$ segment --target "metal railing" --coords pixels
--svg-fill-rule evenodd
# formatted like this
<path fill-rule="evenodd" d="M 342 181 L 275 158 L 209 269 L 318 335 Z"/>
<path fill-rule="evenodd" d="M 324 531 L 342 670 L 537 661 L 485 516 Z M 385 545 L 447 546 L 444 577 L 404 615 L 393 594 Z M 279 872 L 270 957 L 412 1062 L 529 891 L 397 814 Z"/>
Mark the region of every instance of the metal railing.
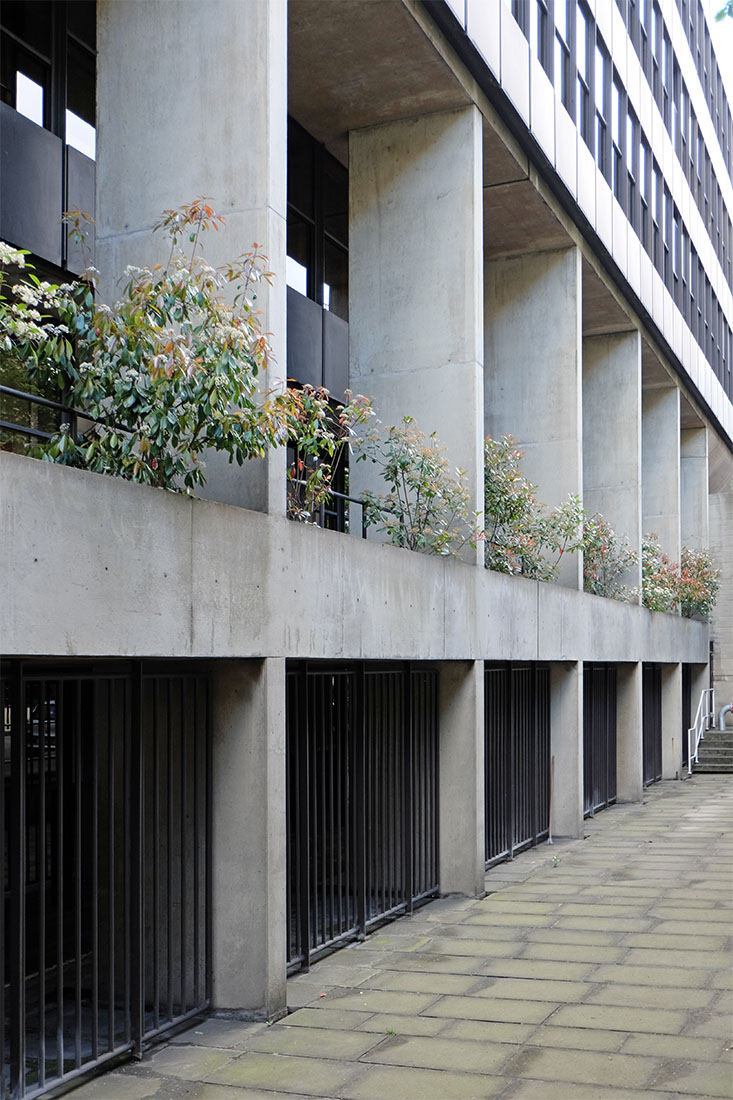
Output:
<path fill-rule="evenodd" d="M 351 528 L 351 518 L 349 505 L 355 504 L 361 508 L 361 539 L 367 539 L 367 524 L 365 520 L 365 502 L 361 499 L 332 489 L 319 505 L 312 520 L 317 526 L 327 529 L 348 533 Z M 292 486 L 304 486 L 308 483 L 304 480 L 288 477 L 288 500 L 290 517 L 294 519 L 299 518 L 290 507 L 290 491 Z"/>
<path fill-rule="evenodd" d="M 704 739 L 704 733 L 714 727 L 715 721 L 715 688 L 705 688 L 701 693 L 694 722 L 688 731 L 688 776 L 692 774 L 693 763 L 698 763 L 699 742 Z"/>

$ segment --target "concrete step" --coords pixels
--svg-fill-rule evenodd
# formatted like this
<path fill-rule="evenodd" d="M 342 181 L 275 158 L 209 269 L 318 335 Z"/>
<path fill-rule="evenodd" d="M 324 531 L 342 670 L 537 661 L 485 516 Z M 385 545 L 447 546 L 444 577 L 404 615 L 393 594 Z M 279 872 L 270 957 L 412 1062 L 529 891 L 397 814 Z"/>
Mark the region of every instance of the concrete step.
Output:
<path fill-rule="evenodd" d="M 699 763 L 693 765 L 693 774 L 733 774 L 733 763 L 727 764 L 711 764 Z"/>

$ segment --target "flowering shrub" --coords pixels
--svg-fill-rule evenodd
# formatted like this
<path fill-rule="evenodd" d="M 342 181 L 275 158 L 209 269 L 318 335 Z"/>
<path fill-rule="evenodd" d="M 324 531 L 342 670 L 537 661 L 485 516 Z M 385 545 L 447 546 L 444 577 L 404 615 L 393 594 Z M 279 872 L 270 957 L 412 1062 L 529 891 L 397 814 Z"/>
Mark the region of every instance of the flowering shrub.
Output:
<path fill-rule="evenodd" d="M 519 573 L 539 580 L 551 580 L 556 575 L 562 555 L 578 550 L 582 539 L 582 507 L 577 496 L 570 496 L 565 503 L 548 513 L 535 497 L 535 488 L 521 472 L 520 461 L 523 455 L 512 436 L 506 435 L 500 441 L 487 436 L 484 444 L 485 562 L 487 568 L 509 574 Z"/>
<path fill-rule="evenodd" d="M 642 605 L 650 610 L 676 613 L 678 602 L 678 579 L 677 568 L 662 551 L 656 533 L 642 536 Z"/>
<path fill-rule="evenodd" d="M 627 537 L 618 536 L 600 514 L 585 518 L 583 525 L 583 557 L 584 589 L 595 594 L 623 601 L 629 601 L 639 597 L 637 590 L 622 584 L 621 579 L 628 571 L 637 565 L 638 555 L 631 548 Z"/>
<path fill-rule="evenodd" d="M 365 424 L 373 414 L 371 401 L 360 395 L 352 396 L 347 390 L 347 404 L 340 404 L 331 399 L 328 390 L 307 385 L 301 388 L 290 388 L 274 399 L 272 407 L 287 439 L 290 453 L 289 458 L 287 502 L 289 517 L 304 522 L 314 523 L 321 505 L 328 500 L 332 490 L 333 474 L 346 451 L 350 450 L 356 427 Z"/>
<path fill-rule="evenodd" d="M 0 346 L 24 365 L 32 382 L 55 391 L 63 403 L 80 409 L 95 422 L 74 436 L 64 424 L 49 442 L 36 445 L 32 453 L 47 460 L 66 463 L 152 485 L 191 490 L 205 481 L 202 453 L 208 449 L 223 451 L 240 464 L 282 438 L 277 418 L 267 416 L 256 396 L 259 374 L 266 366 L 270 349 L 254 304 L 258 282 L 272 279 L 257 248 L 217 270 L 206 263 L 199 243 L 202 233 L 224 222 L 202 198 L 177 210 L 166 211 L 155 228 L 171 240 L 167 265 L 127 269 L 122 297 L 114 307 L 95 303 L 93 291 L 97 273 L 90 268 L 80 282 L 55 286 L 39 282 L 32 274 L 0 296 Z M 23 267 L 24 255 L 2 246 L 1 261 Z"/>
<path fill-rule="evenodd" d="M 706 621 L 710 620 L 720 586 L 720 572 L 714 566 L 713 560 L 708 551 L 683 547 L 678 578 L 678 592 L 681 614 L 685 617 L 691 618 L 697 616 Z"/>
<path fill-rule="evenodd" d="M 387 534 L 394 545 L 428 553 L 457 556 L 465 545 L 474 543 L 479 536 L 475 516 L 470 513 L 469 498 L 463 470 L 452 471 L 434 433 L 427 437 L 416 426 L 410 417 L 405 417 L 399 426 L 375 427 L 358 444 L 358 459 L 374 462 L 388 487 L 387 494 L 364 492 L 365 523 Z"/>

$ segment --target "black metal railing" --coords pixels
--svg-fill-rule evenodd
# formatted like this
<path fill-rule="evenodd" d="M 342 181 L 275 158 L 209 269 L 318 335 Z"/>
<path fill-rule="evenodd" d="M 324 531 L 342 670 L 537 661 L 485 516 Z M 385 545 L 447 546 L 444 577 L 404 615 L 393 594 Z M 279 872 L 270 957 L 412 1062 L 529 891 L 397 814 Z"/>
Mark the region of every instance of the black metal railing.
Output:
<path fill-rule="evenodd" d="M 662 689 L 661 666 L 644 662 L 642 675 L 643 687 L 642 733 L 643 747 L 643 783 L 645 787 L 660 780 L 662 776 Z"/>
<path fill-rule="evenodd" d="M 588 816 L 607 807 L 616 801 L 617 793 L 616 721 L 617 717 L 617 671 L 615 666 L 610 664 L 585 664 L 583 679 L 583 751 L 584 815 Z"/>
<path fill-rule="evenodd" d="M 10 662 L 2 668 L 4 776 L 1 792 L 4 833 L 0 978 L 3 1055 L 2 1098 L 31 1098 L 68 1085 L 125 1052 L 139 1052 L 147 1041 L 205 1008 L 209 1000 L 209 753 L 208 680 L 205 673 L 179 667 L 115 663 L 70 667 Z"/>
<path fill-rule="evenodd" d="M 408 911 L 438 891 L 438 716 L 436 671 L 400 664 L 384 665 L 289 662 L 287 677 L 287 788 L 288 846 L 287 903 L 289 918 L 288 969 L 304 969 L 326 951 L 363 935 L 377 923 Z"/>
<path fill-rule="evenodd" d="M 549 835 L 551 747 L 550 742 L 550 692 L 549 669 L 543 665 L 487 664 L 485 670 L 485 857 L 487 867 L 512 856 L 517 852 L 537 843 Z"/>
<path fill-rule="evenodd" d="M 347 534 L 352 528 L 351 504 L 358 506 L 361 511 L 361 539 L 367 539 L 367 529 L 365 503 L 361 498 L 357 498 L 336 490 L 332 489 L 318 504 L 313 514 L 308 516 L 309 522 L 323 528 Z M 287 485 L 288 499 L 288 515 L 293 519 L 297 520 L 301 518 L 303 510 L 303 502 L 295 499 L 293 494 L 297 492 L 297 487 L 305 488 L 307 481 L 289 476 Z"/>

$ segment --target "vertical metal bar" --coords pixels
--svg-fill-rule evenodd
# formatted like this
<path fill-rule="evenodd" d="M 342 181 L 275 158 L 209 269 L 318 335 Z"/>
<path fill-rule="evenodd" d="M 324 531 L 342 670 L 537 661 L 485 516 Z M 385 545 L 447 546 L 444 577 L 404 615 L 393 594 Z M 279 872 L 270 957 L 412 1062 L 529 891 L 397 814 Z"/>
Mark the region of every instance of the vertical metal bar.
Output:
<path fill-rule="evenodd" d="M 12 726 L 12 706 L 18 702 L 14 699 L 10 681 L 11 673 L 0 665 L 0 712 L 2 719 L 0 730 L 2 741 L 2 754 L 0 758 L 0 823 L 3 833 L 2 845 L 0 849 L 0 887 L 3 895 L 0 907 L 0 1054 L 2 1058 L 0 1073 L 0 1089 L 5 1097 L 9 1083 L 7 1076 L 10 1060 L 6 1042 L 10 1021 L 6 1019 L 5 984 L 6 980 L 5 958 L 6 954 L 6 897 L 10 896 L 10 884 L 9 869 L 6 862 L 12 842 L 8 834 L 8 822 L 5 803 L 7 775 L 8 755 L 7 747 L 9 743 Z"/>
<path fill-rule="evenodd" d="M 64 898 L 64 788 L 65 776 L 64 761 L 66 716 L 65 707 L 67 690 L 65 681 L 59 681 L 57 688 L 55 722 L 56 825 L 56 998 L 57 1006 L 56 1029 L 56 1058 L 57 1076 L 63 1076 L 64 1062 L 64 917 L 65 913 Z"/>
<path fill-rule="evenodd" d="M 92 776 L 91 809 L 91 846 L 92 852 L 91 929 L 92 979 L 92 1015 L 91 1026 L 92 1060 L 97 1061 L 99 1054 L 99 923 L 98 917 L 99 875 L 99 838 L 98 834 L 99 818 L 99 760 L 98 743 L 101 706 L 97 694 L 101 689 L 101 683 L 106 683 L 108 694 L 111 689 L 111 680 L 99 681 L 94 680 L 93 723 L 91 741 L 91 772 Z"/>
<path fill-rule="evenodd" d="M 112 686 L 111 681 L 108 697 L 107 727 L 108 731 L 107 748 L 107 827 L 108 831 L 107 842 L 108 938 L 108 958 L 107 962 L 108 976 L 108 1051 L 113 1051 L 115 1044 L 115 1002 L 116 998 L 115 979 L 115 925 L 116 911 L 115 907 L 116 893 L 115 883 L 116 861 L 115 828 L 116 799 L 115 794 L 115 744 L 112 699 Z"/>
<path fill-rule="evenodd" d="M 25 689 L 22 665 L 16 665 L 9 677 L 11 720 L 11 779 L 10 820 L 14 825 L 9 838 L 10 902 L 9 958 L 10 1020 L 10 1092 L 13 1097 L 22 1097 L 25 1091 L 26 993 L 25 987 L 26 871 L 26 776 L 27 733 Z"/>
<path fill-rule="evenodd" d="M 173 1005 L 173 910 L 172 906 L 173 886 L 173 790 L 172 773 L 173 769 L 171 703 L 171 683 L 169 677 L 165 680 L 166 688 L 166 722 L 167 744 L 167 894 L 166 902 L 167 914 L 166 924 L 167 932 L 167 1001 L 168 1021 L 172 1020 L 174 1016 Z"/>
<path fill-rule="evenodd" d="M 423 721 L 419 726 L 419 733 L 415 721 L 415 706 L 414 695 L 420 683 L 420 673 L 413 674 L 411 663 L 407 661 L 404 667 L 402 687 L 404 713 L 403 722 L 403 747 L 404 755 L 403 778 L 403 825 L 402 830 L 404 845 L 404 880 L 402 884 L 402 890 L 407 912 L 412 913 L 414 908 L 415 886 L 415 847 L 417 835 L 423 832 L 422 828 L 416 828 L 415 786 L 417 781 L 421 788 L 428 782 L 422 766 L 416 781 L 415 756 L 415 742 L 418 737 L 422 740 L 426 734 Z"/>
<path fill-rule="evenodd" d="M 83 896 L 82 889 L 82 828 L 82 783 L 83 771 L 82 736 L 82 679 L 76 681 L 76 702 L 74 722 L 75 789 L 74 793 L 75 807 L 74 865 L 75 871 L 75 1067 L 79 1068 L 82 1063 L 82 1002 L 81 998 L 82 984 L 82 924 L 83 920 L 82 903 Z"/>
<path fill-rule="evenodd" d="M 133 665 L 131 681 L 130 736 L 130 786 L 129 790 L 130 816 L 130 958 L 131 973 L 130 992 L 132 1042 L 135 1056 L 141 1058 L 144 1027 L 144 941 L 143 822 L 144 799 L 143 794 L 144 770 L 142 728 L 142 662 L 136 661 Z"/>
<path fill-rule="evenodd" d="M 49 734 L 48 696 L 49 686 L 48 681 L 42 680 L 37 684 L 38 736 L 34 747 L 37 766 L 38 783 L 37 794 L 36 872 L 38 892 L 37 914 L 38 918 L 37 942 L 38 952 L 38 1086 L 43 1089 L 46 1079 L 46 1042 L 45 1029 L 46 1007 L 46 822 L 46 768 Z"/>
<path fill-rule="evenodd" d="M 205 792 L 205 806 L 204 810 L 206 835 L 205 848 L 205 975 L 206 1001 L 210 1004 L 212 1000 L 212 921 L 211 917 L 213 894 L 212 869 L 212 836 L 211 819 L 213 800 L 212 773 L 213 733 L 213 694 L 208 676 L 205 681 L 206 688 L 205 709 L 205 763 L 206 769 Z"/>
<path fill-rule="evenodd" d="M 200 886 L 199 882 L 200 868 L 199 845 L 199 770 L 198 766 L 199 722 L 198 692 L 199 682 L 198 678 L 192 678 L 191 689 L 193 697 L 192 714 L 193 718 L 192 729 L 193 782 L 193 933 L 193 973 L 192 1006 L 197 1006 L 201 1003 L 200 996 Z"/>
<path fill-rule="evenodd" d="M 299 928 L 303 959 L 303 970 L 308 971 L 310 967 L 311 925 L 311 799 L 311 704 L 307 674 L 307 666 L 303 665 L 296 671 L 296 701 L 292 718 L 292 732 L 297 744 L 297 756 L 300 766 L 299 796 L 298 895 L 298 906 Z"/>
<path fill-rule="evenodd" d="M 366 670 L 364 662 L 358 662 L 353 675 L 353 699 L 349 714 L 349 737 L 353 754 L 354 770 L 352 822 L 355 841 L 355 869 L 354 882 L 357 925 L 361 935 L 365 935 L 367 916 L 366 814 L 367 810 L 365 803 L 366 787 L 366 739 L 367 735 L 365 707 L 366 689 Z"/>
<path fill-rule="evenodd" d="M 187 847 L 186 822 L 188 772 L 186 755 L 187 749 L 187 721 L 185 715 L 185 681 L 177 678 L 180 704 L 179 710 L 180 732 L 181 776 L 181 790 L 179 802 L 180 822 L 180 851 L 179 855 L 180 875 L 180 930 L 181 934 L 179 967 L 180 983 L 180 1004 L 179 1008 L 181 1015 L 187 1010 L 186 967 L 188 956 L 187 935 L 188 931 L 187 908 L 187 865 L 186 861 Z"/>

